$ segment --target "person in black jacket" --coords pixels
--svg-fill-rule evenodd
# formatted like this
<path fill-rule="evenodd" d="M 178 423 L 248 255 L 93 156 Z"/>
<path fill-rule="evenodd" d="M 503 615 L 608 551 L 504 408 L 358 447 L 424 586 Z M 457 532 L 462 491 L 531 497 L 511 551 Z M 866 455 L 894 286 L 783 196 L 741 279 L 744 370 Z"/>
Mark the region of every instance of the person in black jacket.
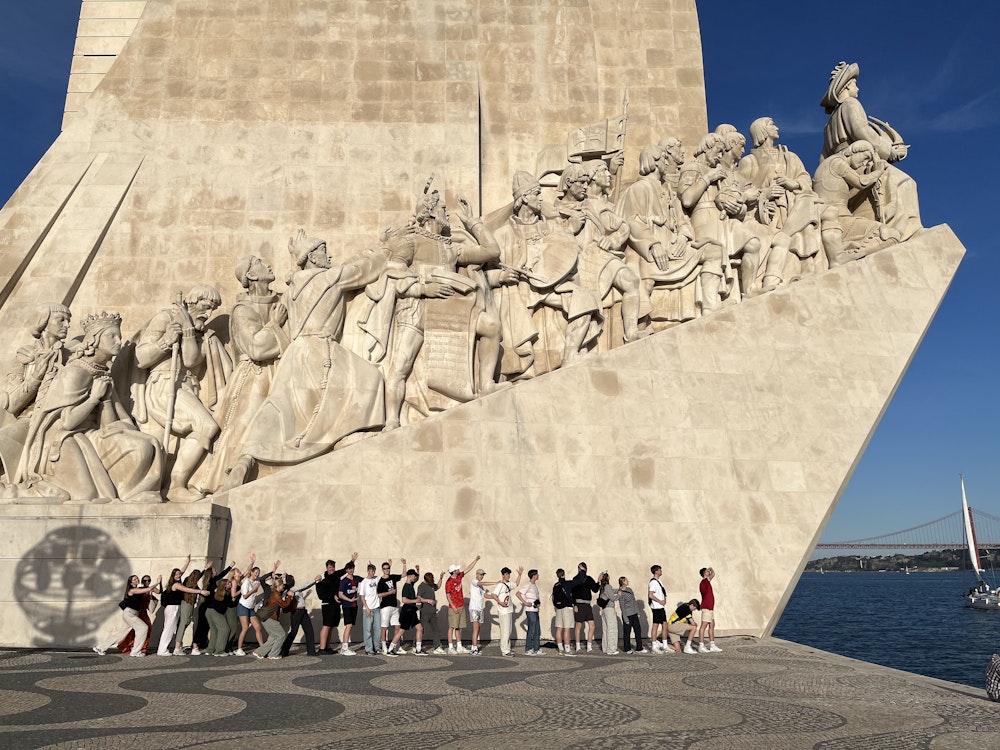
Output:
<path fill-rule="evenodd" d="M 557 581 L 553 586 L 551 598 L 555 611 L 555 639 L 558 654 L 568 656 L 572 655 L 570 644 L 571 633 L 573 618 L 573 602 L 569 587 L 569 583 L 565 578 L 565 571 L 560 567 L 556 572 Z"/>
<path fill-rule="evenodd" d="M 322 626 L 320 632 L 319 653 L 331 655 L 335 653 L 331 645 L 335 640 L 339 642 L 339 634 L 337 630 L 341 620 L 341 610 L 339 594 L 341 580 L 347 568 L 337 569 L 335 561 L 331 559 L 326 561 L 326 570 L 321 580 L 316 583 L 316 592 L 322 604 Z M 357 559 L 358 553 L 354 552 L 351 557 L 352 563 Z"/>
<path fill-rule="evenodd" d="M 571 582 L 571 587 L 574 609 L 576 652 L 581 653 L 581 634 L 583 625 L 587 623 L 587 641 L 586 652 L 592 652 L 595 629 L 595 623 L 592 602 L 592 595 L 598 592 L 600 587 L 596 581 L 588 575 L 586 562 L 581 562 L 578 566 L 578 573 Z"/>

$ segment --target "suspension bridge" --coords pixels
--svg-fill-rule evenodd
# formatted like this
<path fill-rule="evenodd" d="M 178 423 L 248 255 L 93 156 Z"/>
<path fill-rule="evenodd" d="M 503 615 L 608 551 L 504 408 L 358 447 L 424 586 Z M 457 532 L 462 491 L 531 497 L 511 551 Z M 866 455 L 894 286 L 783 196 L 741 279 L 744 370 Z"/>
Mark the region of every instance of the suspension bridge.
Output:
<path fill-rule="evenodd" d="M 816 549 L 839 550 L 940 550 L 965 548 L 966 544 L 962 510 L 949 515 L 911 528 L 862 539 L 837 542 L 825 542 L 816 545 Z M 1000 517 L 971 508 L 973 521 L 975 526 L 977 544 L 980 549 L 1000 549 Z"/>

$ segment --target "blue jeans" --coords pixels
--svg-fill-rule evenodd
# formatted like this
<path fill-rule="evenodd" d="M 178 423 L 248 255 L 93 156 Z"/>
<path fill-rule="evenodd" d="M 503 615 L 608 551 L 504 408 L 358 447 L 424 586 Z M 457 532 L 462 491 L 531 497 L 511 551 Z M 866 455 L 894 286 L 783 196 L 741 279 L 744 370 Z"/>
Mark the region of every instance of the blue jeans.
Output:
<path fill-rule="evenodd" d="M 377 652 L 377 646 L 380 642 L 381 634 L 381 614 L 380 609 L 372 609 L 370 615 L 367 610 L 362 609 L 362 625 L 365 648 L 366 653 L 373 653 Z"/>
<path fill-rule="evenodd" d="M 536 651 L 540 650 L 540 632 L 541 634 L 539 614 L 537 611 L 526 611 L 527 631 L 526 636 L 525 647 L 526 651 Z"/>

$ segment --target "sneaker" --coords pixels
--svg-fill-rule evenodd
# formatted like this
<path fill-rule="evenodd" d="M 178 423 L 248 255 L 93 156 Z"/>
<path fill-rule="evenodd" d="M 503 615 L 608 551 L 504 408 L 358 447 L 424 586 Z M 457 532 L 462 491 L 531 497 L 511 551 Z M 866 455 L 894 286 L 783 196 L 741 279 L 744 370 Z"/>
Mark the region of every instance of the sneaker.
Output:
<path fill-rule="evenodd" d="M 106 652 L 105 649 L 104 649 L 99 646 L 95 646 L 91 649 L 100 656 L 104 656 Z"/>
<path fill-rule="evenodd" d="M 692 646 L 690 642 L 685 644 L 683 649 L 683 653 L 688 654 L 696 654 L 698 653 Z"/>
<path fill-rule="evenodd" d="M 256 659 L 262 660 L 266 658 L 262 656 L 256 651 L 253 651 L 252 654 Z"/>
<path fill-rule="evenodd" d="M 417 649 L 412 652 L 414 656 L 422 656 L 427 655 L 428 652 L 425 651 L 421 649 Z"/>
<path fill-rule="evenodd" d="M 155 656 L 162 657 L 167 657 L 172 656 L 171 652 L 169 651 L 161 652 L 157 651 Z"/>
<path fill-rule="evenodd" d="M 582 650 L 580 645 L 581 644 L 577 643 L 575 649 L 575 653 L 579 654 Z"/>
<path fill-rule="evenodd" d="M 191 648 L 190 655 L 192 656 L 196 656 L 201 655 L 201 652 L 196 645 Z"/>
<path fill-rule="evenodd" d="M 651 648 L 653 654 L 658 653 L 662 651 L 662 648 L 659 641 L 653 641 Z"/>
<path fill-rule="evenodd" d="M 471 656 L 477 656 L 482 655 L 482 650 L 478 647 L 473 647 L 473 649 L 469 652 Z"/>
<path fill-rule="evenodd" d="M 618 650 L 615 650 L 606 655 L 612 656 L 617 655 L 620 653 Z"/>
<path fill-rule="evenodd" d="M 331 655 L 335 654 L 335 652 L 333 648 L 327 647 L 329 648 L 320 649 L 318 653 L 326 655 Z"/>
<path fill-rule="evenodd" d="M 397 645 L 396 652 L 398 654 L 405 654 L 410 653 L 406 648 L 401 645 Z"/>
<path fill-rule="evenodd" d="M 376 652 L 374 651 L 365 650 L 365 655 L 372 656 L 376 655 Z"/>
<path fill-rule="evenodd" d="M 650 653 L 647 649 L 643 648 L 634 652 L 634 653 L 639 654 L 645 654 Z M 633 652 L 628 652 L 631 653 Z"/>
<path fill-rule="evenodd" d="M 714 642 L 711 642 L 709 646 L 709 652 L 716 653 L 721 653 L 723 650 L 717 646 Z"/>
<path fill-rule="evenodd" d="M 236 656 L 240 656 L 241 657 L 246 656 L 245 652 L 242 648 L 238 648 L 233 654 Z"/>
<path fill-rule="evenodd" d="M 466 649 L 463 645 L 459 643 L 456 648 L 456 652 L 460 654 L 465 654 L 470 653 L 469 649 Z M 478 647 L 474 647 L 478 653 Z"/>
<path fill-rule="evenodd" d="M 398 658 L 398 654 L 393 651 L 389 650 L 387 650 L 383 652 L 383 656 L 385 656 L 391 658 Z"/>
<path fill-rule="evenodd" d="M 697 650 L 698 653 L 710 653 L 710 649 L 704 643 L 700 643 Z"/>
<path fill-rule="evenodd" d="M 631 650 L 627 650 L 623 652 L 626 655 L 632 655 L 635 653 Z"/>
<path fill-rule="evenodd" d="M 508 653 L 503 653 L 502 656 L 507 657 L 512 657 L 512 658 L 516 655 L 512 652 L 506 652 Z"/>
<path fill-rule="evenodd" d="M 593 647 L 592 642 L 587 641 L 589 642 L 587 644 L 586 651 L 589 653 L 593 652 Z"/>
<path fill-rule="evenodd" d="M 342 657 L 343 656 L 353 656 L 357 655 L 355 652 L 349 649 L 346 649 L 341 652 Z"/>
<path fill-rule="evenodd" d="M 134 658 L 143 658 L 147 655 L 146 654 L 142 652 L 134 654 L 130 655 Z"/>
<path fill-rule="evenodd" d="M 381 647 L 381 654 L 385 656 L 390 654 L 389 650 L 386 644 L 384 642 Z"/>
<path fill-rule="evenodd" d="M 563 652 L 564 656 L 571 657 L 575 657 L 575 653 L 569 650 L 567 650 Z"/>
<path fill-rule="evenodd" d="M 279 660 L 283 658 L 282 656 L 278 655 L 274 655 L 266 657 L 269 660 Z"/>
<path fill-rule="evenodd" d="M 453 645 L 449 645 L 447 652 L 450 655 L 455 655 L 458 653 L 456 649 Z"/>
<path fill-rule="evenodd" d="M 440 646 L 438 646 L 430 653 L 437 654 L 445 654 L 449 652 L 444 648 Z"/>

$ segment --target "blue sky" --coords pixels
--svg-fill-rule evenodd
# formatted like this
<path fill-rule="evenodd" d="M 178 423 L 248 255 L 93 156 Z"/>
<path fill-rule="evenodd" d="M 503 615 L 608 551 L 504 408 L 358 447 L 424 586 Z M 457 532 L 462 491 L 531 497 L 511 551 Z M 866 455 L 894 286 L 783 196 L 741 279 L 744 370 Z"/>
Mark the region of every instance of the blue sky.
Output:
<path fill-rule="evenodd" d="M 1000 2 L 934 4 L 927 0 L 820 3 L 780 0 L 761 4 L 699 1 L 710 125 L 728 121 L 744 131 L 756 116 L 771 115 L 782 129 L 782 142 L 802 157 L 808 168 L 816 164 L 826 117 L 819 105 L 831 69 L 840 59 L 861 63 L 860 96 L 869 113 L 891 122 L 911 145 L 910 155 L 900 166 L 918 181 L 924 225 L 949 224 L 968 250 L 949 292 L 830 521 L 823 541 L 857 538 L 905 528 L 949 514 L 958 508 L 958 474 L 964 471 L 971 504 L 999 516 L 1000 454 L 997 427 L 1000 416 L 999 275 L 989 262 L 1000 257 L 1000 234 L 993 229 L 1000 218 L 1000 60 L 995 37 L 1000 27 Z M 6 200 L 59 133 L 80 0 L 50 0 L 29 3 L 6 0 L 0 30 L 0 200 Z"/>

